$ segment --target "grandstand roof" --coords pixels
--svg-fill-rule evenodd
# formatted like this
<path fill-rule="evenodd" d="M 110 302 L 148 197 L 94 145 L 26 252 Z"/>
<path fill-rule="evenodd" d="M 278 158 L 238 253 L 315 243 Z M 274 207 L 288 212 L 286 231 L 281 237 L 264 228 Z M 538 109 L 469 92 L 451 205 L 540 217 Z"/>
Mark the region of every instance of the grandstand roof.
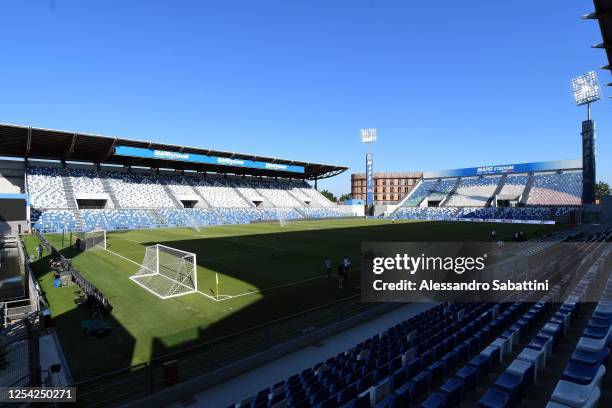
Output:
<path fill-rule="evenodd" d="M 154 168 L 170 168 L 180 170 L 191 170 L 245 175 L 309 179 L 312 180 L 330 177 L 346 171 L 347 167 L 298 161 L 191 147 L 105 136 L 76 132 L 53 130 L 6 124 L 0 124 L 0 156 L 40 159 L 142 166 Z M 117 146 L 159 150 L 187 154 L 210 156 L 235 160 L 248 160 L 278 165 L 297 166 L 304 168 L 304 173 L 299 173 L 278 169 L 243 167 L 224 164 L 205 163 L 154 157 L 133 157 L 115 154 Z"/>
<path fill-rule="evenodd" d="M 594 0 L 595 12 L 591 14 L 586 15 L 585 18 L 592 18 L 598 20 L 602 36 L 603 43 L 592 46 L 598 48 L 604 48 L 606 52 L 608 61 L 607 66 L 602 68 L 610 69 L 612 66 L 612 0 Z"/>

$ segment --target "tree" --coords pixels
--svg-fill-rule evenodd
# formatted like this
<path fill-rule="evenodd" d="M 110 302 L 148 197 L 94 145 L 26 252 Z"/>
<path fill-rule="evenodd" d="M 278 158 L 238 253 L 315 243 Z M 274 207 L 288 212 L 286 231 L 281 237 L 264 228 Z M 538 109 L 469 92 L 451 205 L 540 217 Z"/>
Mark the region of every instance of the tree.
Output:
<path fill-rule="evenodd" d="M 343 202 L 352 199 L 352 197 L 350 193 L 346 193 L 346 194 L 341 195 L 338 200 L 341 202 Z"/>
<path fill-rule="evenodd" d="M 601 181 L 595 184 L 595 190 L 596 200 L 600 200 L 602 196 L 611 194 L 609 184 Z"/>
<path fill-rule="evenodd" d="M 334 195 L 334 194 L 327 190 L 323 190 L 319 192 L 329 200 L 336 203 L 337 199 Z"/>

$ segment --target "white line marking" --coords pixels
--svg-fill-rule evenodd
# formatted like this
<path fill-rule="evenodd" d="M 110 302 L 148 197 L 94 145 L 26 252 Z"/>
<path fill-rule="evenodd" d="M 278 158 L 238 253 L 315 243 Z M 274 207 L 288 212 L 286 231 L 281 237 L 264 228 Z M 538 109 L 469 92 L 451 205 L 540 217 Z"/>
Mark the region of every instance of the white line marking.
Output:
<path fill-rule="evenodd" d="M 111 250 L 107 249 L 105 250 L 112 254 L 117 256 L 134 264 L 140 267 L 144 266 L 132 260 L 117 253 Z"/>
<path fill-rule="evenodd" d="M 258 290 L 251 291 L 243 293 L 236 295 L 219 295 L 225 298 L 221 299 L 217 299 L 203 292 L 197 292 L 212 299 L 216 301 L 223 301 L 254 294 L 260 293 L 271 290 L 285 287 L 294 286 L 303 283 L 319 279 L 324 279 L 322 278 L 328 279 L 324 276 L 316 276 L 318 277 L 309 278 L 280 285 L 278 285 Z"/>
<path fill-rule="evenodd" d="M 195 292 L 208 298 L 216 302 L 221 302 L 245 296 L 251 295 L 285 287 L 297 285 L 319 279 L 327 278 L 324 276 L 316 276 L 313 278 L 303 279 L 298 281 L 286 283 L 281 285 L 278 285 L 258 290 L 254 290 L 247 292 L 241 293 L 237 295 L 218 295 L 223 299 L 219 299 L 216 297 L 200 291 L 199 290 Z M 108 252 L 134 264 L 139 266 L 143 266 L 142 265 L 117 253 L 107 249 Z M 233 256 L 242 256 L 255 254 L 252 252 L 248 254 L 232 255 Z M 276 250 L 282 250 L 284 249 L 278 248 L 274 248 Z M 130 279 L 141 286 L 140 283 Z M 187 235 L 185 234 L 180 234 L 176 233 L 179 235 Z M 274 251 L 265 251 L 268 252 L 276 252 Z M 252 245 L 255 246 L 262 246 L 260 245 Z M 267 247 L 272 248 L 274 247 Z"/>

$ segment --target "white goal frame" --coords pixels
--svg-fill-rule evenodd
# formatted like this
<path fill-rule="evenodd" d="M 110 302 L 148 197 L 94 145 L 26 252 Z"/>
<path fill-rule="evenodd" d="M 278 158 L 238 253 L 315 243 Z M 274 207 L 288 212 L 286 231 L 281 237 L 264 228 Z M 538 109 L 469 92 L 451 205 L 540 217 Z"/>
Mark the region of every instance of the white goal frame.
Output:
<path fill-rule="evenodd" d="M 97 248 L 107 250 L 107 235 L 106 230 L 102 229 L 97 229 L 90 231 L 85 231 L 77 233 L 77 236 L 81 241 L 80 245 L 82 250 L 89 250 Z M 88 240 L 91 240 L 96 237 L 88 237 L 88 234 L 93 234 L 96 233 L 102 233 L 102 241 L 97 243 L 92 243 Z"/>
<path fill-rule="evenodd" d="M 160 244 L 149 245 L 146 250 L 155 249 L 155 270 L 145 265 L 147 253 L 145 251 L 145 259 L 138 272 L 130 277 L 131 280 L 151 293 L 162 299 L 166 299 L 181 296 L 192 293 L 198 292 L 197 283 L 197 259 L 196 254 Z M 192 264 L 192 272 L 180 281 L 169 277 L 159 271 L 160 263 L 160 248 L 182 253 L 186 255 L 183 258 L 189 257 L 193 260 L 188 262 Z M 148 286 L 143 280 L 155 279 L 157 278 L 167 280 L 171 282 L 170 290 L 181 287 L 182 291 L 179 293 L 162 294 Z M 190 276 L 193 286 L 189 286 L 184 283 L 186 278 Z"/>

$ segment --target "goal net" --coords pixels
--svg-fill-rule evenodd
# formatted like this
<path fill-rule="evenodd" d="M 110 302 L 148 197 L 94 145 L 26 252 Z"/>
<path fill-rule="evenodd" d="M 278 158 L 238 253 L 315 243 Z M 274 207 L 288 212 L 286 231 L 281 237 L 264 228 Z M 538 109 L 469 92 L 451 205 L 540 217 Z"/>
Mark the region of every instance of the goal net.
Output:
<path fill-rule="evenodd" d="M 159 244 L 146 247 L 144 259 L 139 271 L 134 275 L 129 278 L 150 292 L 163 299 L 179 296 L 197 291 L 196 255 L 192 253 L 183 251 Z"/>
<path fill-rule="evenodd" d="M 96 230 L 88 232 L 80 232 L 76 235 L 80 241 L 80 250 L 101 249 L 107 249 L 106 232 L 105 230 Z"/>

